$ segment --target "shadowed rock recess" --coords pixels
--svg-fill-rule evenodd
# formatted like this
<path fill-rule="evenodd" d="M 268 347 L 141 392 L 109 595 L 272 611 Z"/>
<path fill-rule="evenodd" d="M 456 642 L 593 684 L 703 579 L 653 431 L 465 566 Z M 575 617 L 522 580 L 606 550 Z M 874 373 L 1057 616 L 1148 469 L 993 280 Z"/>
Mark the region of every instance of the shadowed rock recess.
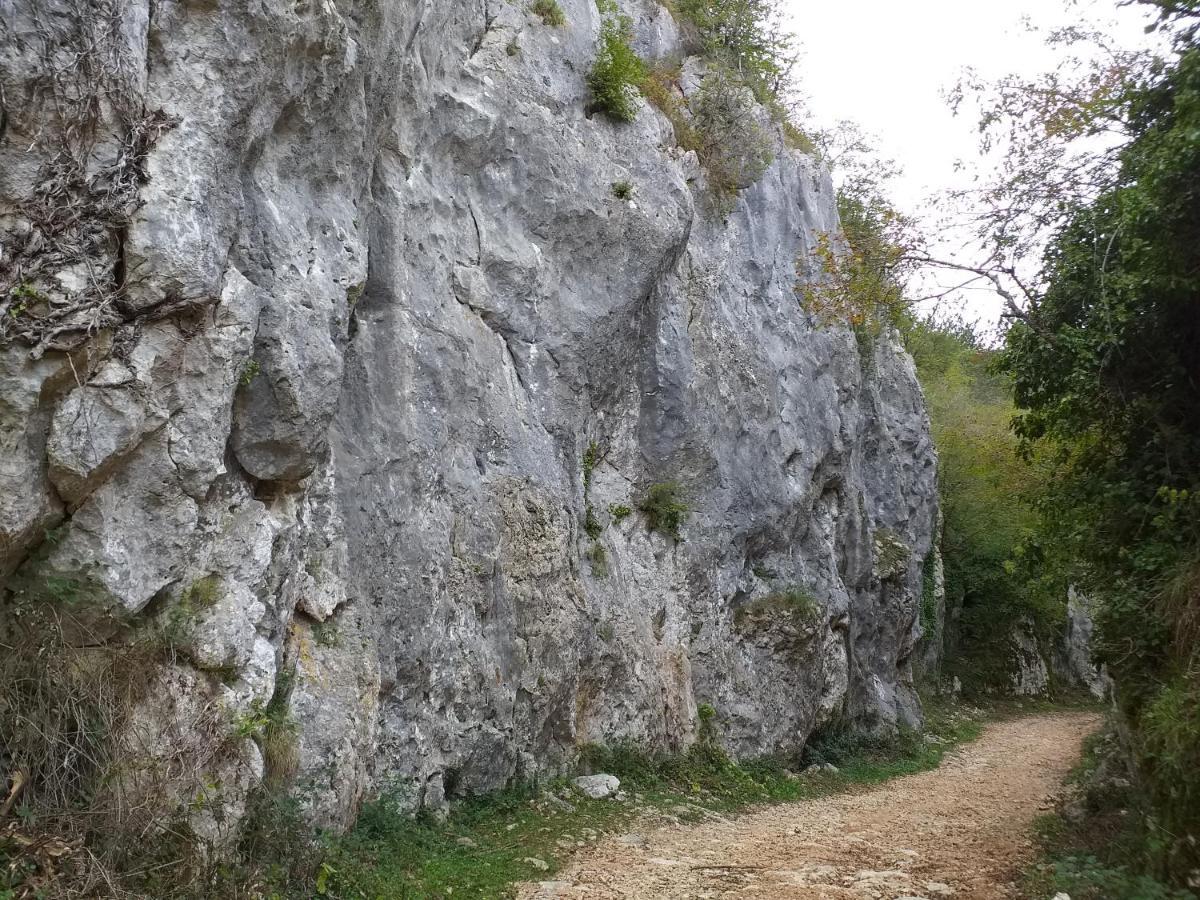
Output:
<path fill-rule="evenodd" d="M 24 297 L 0 348 L 0 574 L 10 612 L 43 588 L 97 614 L 88 640 L 116 642 L 168 620 L 175 642 L 133 716 L 127 746 L 202 746 L 190 732 L 284 703 L 299 735 L 294 788 L 319 823 L 344 827 L 370 793 L 398 789 L 414 807 L 571 767 L 582 744 L 628 739 L 675 751 L 695 739 L 700 705 L 711 705 L 717 739 L 737 757 L 798 748 L 815 728 L 840 718 L 874 731 L 921 719 L 909 662 L 919 643 L 922 572 L 937 521 L 936 458 L 911 360 L 888 336 L 862 345 L 848 329 L 821 327 L 797 301 L 797 265 L 837 223 L 832 184 L 820 164 L 778 141 L 773 163 L 724 216 L 713 210 L 695 154 L 676 148 L 668 120 L 649 105 L 627 126 L 588 113 L 586 78 L 601 21 L 591 0 L 562 0 L 568 26 L 548 28 L 521 3 L 493 0 L 174 2 L 131 0 L 19 0 L 1 5 L 0 297 Z M 170 771 L 219 793 L 227 824 L 263 775 L 262 741 L 231 725 L 221 750 Z M 684 53 L 674 22 L 656 2 L 624 2 L 645 58 Z M 674 481 L 689 508 L 678 539 L 650 529 L 640 505 L 653 485 Z"/>

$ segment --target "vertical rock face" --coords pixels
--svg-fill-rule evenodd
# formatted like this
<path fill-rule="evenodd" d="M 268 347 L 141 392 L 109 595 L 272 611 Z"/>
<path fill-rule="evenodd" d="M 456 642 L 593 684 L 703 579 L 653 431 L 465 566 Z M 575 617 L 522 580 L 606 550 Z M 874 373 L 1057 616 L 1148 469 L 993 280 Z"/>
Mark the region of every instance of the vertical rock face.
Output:
<path fill-rule="evenodd" d="M 1067 620 L 1059 644 L 1052 649 L 1051 660 L 1055 675 L 1068 685 L 1084 688 L 1097 699 L 1104 699 L 1112 692 L 1112 683 L 1105 666 L 1097 664 L 1093 659 L 1092 648 L 1095 625 L 1092 614 L 1093 605 L 1086 596 L 1080 593 L 1072 586 L 1068 589 Z"/>
<path fill-rule="evenodd" d="M 563 1 L 568 27 L 548 28 L 522 4 L 488 0 L 228 4 L 23 0 L 2 7 L 0 190 L 1 297 L 29 299 L 1 349 L 0 539 L 9 608 L 34 600 L 47 582 L 118 614 L 124 629 L 170 622 L 179 652 L 162 672 L 178 710 L 208 698 L 236 721 L 275 699 L 299 724 L 298 788 L 322 822 L 347 824 L 365 792 L 398 787 L 415 806 L 570 764 L 580 744 L 625 738 L 681 749 L 693 738 L 700 704 L 712 706 L 717 735 L 738 756 L 799 748 L 813 729 L 839 716 L 878 732 L 921 717 L 909 664 L 920 634 L 922 571 L 936 523 L 936 462 L 911 359 L 888 337 L 861 345 L 849 330 L 819 327 L 796 300 L 796 266 L 837 223 L 830 178 L 810 159 L 778 143 L 773 164 L 724 217 L 711 208 L 696 157 L 675 147 L 669 122 L 648 106 L 630 126 L 588 116 L 585 79 L 600 21 L 591 0 Z M 39 75 L 89 39 L 123 103 L 98 104 L 86 147 L 42 102 L 53 85 Z M 644 54 L 680 53 L 675 25 L 656 2 L 628 3 Z M 677 539 L 651 529 L 639 506 L 653 487 L 668 482 L 689 508 Z M 57 217 L 68 202 L 94 217 L 85 232 Z M 227 783 L 253 783 L 263 760 L 242 747 L 249 771 Z M 66 146 L 76 180 L 50 184 Z"/>

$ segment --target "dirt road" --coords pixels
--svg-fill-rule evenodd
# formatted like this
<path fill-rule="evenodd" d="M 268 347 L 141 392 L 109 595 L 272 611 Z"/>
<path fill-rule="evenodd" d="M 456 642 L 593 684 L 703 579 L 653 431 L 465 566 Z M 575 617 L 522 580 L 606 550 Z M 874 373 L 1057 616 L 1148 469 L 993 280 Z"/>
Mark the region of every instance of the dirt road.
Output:
<path fill-rule="evenodd" d="M 555 881 L 521 886 L 522 898 L 805 898 L 809 900 L 886 900 L 953 897 L 959 900 L 993 900 L 1016 897 L 1013 880 L 1032 852 L 1030 827 L 1079 756 L 1082 737 L 1098 726 L 1098 717 L 1083 712 L 1034 716 L 992 724 L 979 740 L 948 756 L 938 770 L 898 779 L 868 791 L 767 808 L 739 818 L 684 825 L 610 838 L 577 856 Z"/>

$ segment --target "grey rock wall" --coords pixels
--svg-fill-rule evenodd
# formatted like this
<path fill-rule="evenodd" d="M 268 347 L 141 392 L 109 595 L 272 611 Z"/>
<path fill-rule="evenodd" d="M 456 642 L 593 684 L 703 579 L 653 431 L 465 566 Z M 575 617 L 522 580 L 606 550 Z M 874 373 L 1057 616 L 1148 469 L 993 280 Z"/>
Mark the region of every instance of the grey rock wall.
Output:
<path fill-rule="evenodd" d="M 910 665 L 920 634 L 921 570 L 936 522 L 936 460 L 911 360 L 888 335 L 863 348 L 847 329 L 818 327 L 796 300 L 796 265 L 837 222 L 831 180 L 815 161 L 778 143 L 775 161 L 725 218 L 710 207 L 697 158 L 674 147 L 670 123 L 648 106 L 630 126 L 588 116 L 585 80 L 600 22 L 591 0 L 563 0 L 569 27 L 547 28 L 520 3 L 493 0 L 164 3 L 145 0 L 12 0 L 0 4 L 4 128 L 0 148 L 1 297 L 26 284 L 26 323 L 54 314 L 55 329 L 9 328 L 0 355 L 0 544 L 8 610 L 52 596 L 112 611 L 106 641 L 167 621 L 178 646 L 143 717 L 183 731 L 212 723 L 185 710 L 218 708 L 235 724 L 274 699 L 299 723 L 296 786 L 321 822 L 347 824 L 367 792 L 395 788 L 416 805 L 569 766 L 582 744 L 626 738 L 678 750 L 694 739 L 699 705 L 711 705 L 718 738 L 736 756 L 792 750 L 834 716 L 878 732 L 921 718 Z M 114 99 L 96 104 L 88 143 L 47 110 L 46 91 L 90 91 L 44 78 L 78 46 L 100 47 Z M 677 482 L 691 509 L 678 542 L 648 529 L 637 504 L 654 483 Z M 655 2 L 626 2 L 645 54 L 682 52 L 675 25 Z M 265 765 L 249 736 L 218 767 L 234 810 Z M 46 212 L 66 203 L 84 211 L 85 230 Z M 57 184 L 66 147 L 76 179 Z M 634 185 L 631 199 L 613 196 L 616 181 Z M 584 531 L 589 506 L 599 537 Z"/>

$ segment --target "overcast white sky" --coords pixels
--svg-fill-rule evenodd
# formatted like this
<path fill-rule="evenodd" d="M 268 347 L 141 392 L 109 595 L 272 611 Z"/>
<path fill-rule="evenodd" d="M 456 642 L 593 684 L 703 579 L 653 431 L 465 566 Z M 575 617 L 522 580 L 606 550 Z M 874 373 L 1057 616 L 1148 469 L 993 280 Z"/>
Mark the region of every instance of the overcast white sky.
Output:
<path fill-rule="evenodd" d="M 993 78 L 1013 71 L 1032 74 L 1054 68 L 1055 55 L 1021 24 L 1024 17 L 1045 28 L 1087 21 L 1102 25 L 1133 47 L 1146 42 L 1142 29 L 1149 20 L 1143 9 L 1118 9 L 1116 0 L 1082 0 L 1068 7 L 1067 0 L 885 0 L 783 0 L 803 50 L 799 77 L 816 128 L 828 127 L 840 120 L 853 119 L 875 137 L 882 156 L 895 159 L 905 171 L 892 190 L 893 199 L 906 212 L 915 213 L 925 198 L 964 184 L 965 174 L 955 172 L 956 160 L 974 161 L 977 150 L 976 121 L 968 114 L 955 119 L 942 96 L 967 66 Z M 999 315 L 1000 300 L 988 292 L 973 292 L 966 296 L 968 317 L 994 322 Z"/>

